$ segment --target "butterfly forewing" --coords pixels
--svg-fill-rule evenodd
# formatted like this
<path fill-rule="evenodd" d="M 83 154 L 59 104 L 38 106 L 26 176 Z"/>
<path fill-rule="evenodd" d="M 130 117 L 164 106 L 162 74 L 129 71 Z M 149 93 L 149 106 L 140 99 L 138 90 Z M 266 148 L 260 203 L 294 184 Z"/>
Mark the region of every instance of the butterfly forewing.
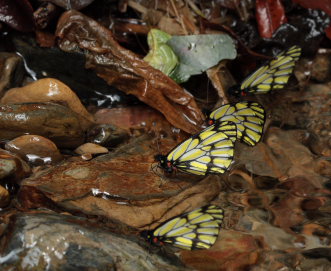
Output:
<path fill-rule="evenodd" d="M 218 236 L 223 217 L 223 210 L 219 207 L 212 205 L 207 205 L 209 206 L 202 207 L 174 218 L 164 223 L 153 231 L 151 238 L 156 237 L 159 241 L 171 244 L 177 247 L 188 250 L 201 249 L 208 249 L 214 244 Z"/>
<path fill-rule="evenodd" d="M 204 175 L 210 173 L 216 174 L 225 172 L 231 164 L 233 160 L 234 150 L 233 142 L 237 135 L 237 129 L 235 124 L 231 122 L 221 122 L 208 127 L 198 134 L 191 137 L 179 145 L 168 154 L 166 158 L 172 165 L 181 170 L 190 173 L 198 175 Z"/>
<path fill-rule="evenodd" d="M 265 112 L 263 107 L 259 103 L 255 102 L 250 102 L 246 101 L 244 102 L 240 102 L 233 104 L 227 104 L 220 107 L 212 112 L 209 117 L 211 120 L 216 121 L 222 122 L 227 121 L 236 124 L 237 134 L 236 138 L 241 140 L 247 144 L 253 146 L 259 142 L 262 136 L 265 119 Z"/>
<path fill-rule="evenodd" d="M 240 87 L 241 91 L 250 93 L 259 94 L 265 93 L 270 91 L 273 89 L 281 89 L 288 82 L 289 78 L 293 71 L 296 62 L 299 58 L 301 54 L 301 49 L 297 46 L 292 46 L 292 47 L 276 56 L 275 60 L 271 60 L 268 64 L 261 67 L 243 81 Z"/>

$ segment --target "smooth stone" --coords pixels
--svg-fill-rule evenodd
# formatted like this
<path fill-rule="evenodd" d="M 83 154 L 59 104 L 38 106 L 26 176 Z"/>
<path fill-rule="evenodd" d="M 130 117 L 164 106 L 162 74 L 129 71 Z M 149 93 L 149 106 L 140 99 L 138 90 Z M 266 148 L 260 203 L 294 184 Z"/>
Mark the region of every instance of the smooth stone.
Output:
<path fill-rule="evenodd" d="M 12 174 L 16 171 L 16 162 L 13 160 L 15 159 L 11 160 L 0 158 L 0 179 L 1 179 Z M 0 156 L 1 158 L 1 153 Z"/>
<path fill-rule="evenodd" d="M 115 146 L 129 139 L 129 132 L 123 129 L 122 129 L 115 125 L 107 124 L 98 124 L 94 126 L 88 131 L 87 140 L 89 142 L 104 146 L 109 146 L 113 148 Z"/>
<path fill-rule="evenodd" d="M 34 165 L 38 165 L 53 164 L 58 162 L 62 160 L 62 156 L 59 151 L 56 145 L 50 140 L 44 137 L 36 135 L 24 135 L 14 139 L 10 141 L 5 144 L 5 149 L 11 152 L 16 154 L 26 161 Z"/>
<path fill-rule="evenodd" d="M 23 78 L 23 62 L 21 57 L 14 53 L 0 52 L 0 97 L 2 97 L 4 93 L 5 90 L 16 84 L 20 84 L 20 83 Z"/>
<path fill-rule="evenodd" d="M 30 174 L 31 170 L 27 163 L 24 161 L 19 157 L 14 154 L 2 149 L 0 149 L 0 180 L 6 178 L 11 178 L 15 181 L 19 181 Z"/>
<path fill-rule="evenodd" d="M 65 102 L 71 110 L 93 122 L 93 118 L 87 111 L 80 101 L 76 94 L 66 85 L 60 81 L 56 79 L 52 78 L 45 78 L 38 80 L 19 88 L 13 88 L 7 91 L 0 101 L 3 104 L 27 103 L 30 102 Z"/>
<path fill-rule="evenodd" d="M 4 207 L 8 205 L 10 201 L 10 195 L 8 191 L 2 186 L 0 184 L 0 208 Z"/>
<path fill-rule="evenodd" d="M 15 50 L 23 57 L 26 68 L 24 72 L 28 73 L 31 78 L 39 79 L 44 78 L 55 78 L 64 83 L 72 89 L 84 103 L 105 107 L 124 106 L 135 104 L 140 101 L 131 95 L 127 95 L 111 86 L 110 86 L 102 79 L 97 76 L 94 71 L 85 68 L 85 56 L 80 53 L 66 53 L 56 47 L 46 48 L 41 48 L 38 44 L 37 46 L 34 38 L 17 34 L 13 39 Z M 38 10 L 40 11 L 41 5 L 34 15 L 38 17 Z M 13 85 L 18 87 L 19 84 Z"/>
<path fill-rule="evenodd" d="M 82 144 L 85 140 L 85 132 L 94 124 L 61 104 L 49 103 L 27 103 L 25 104 L 0 105 L 0 132 L 0 140 L 3 141 L 11 140 L 17 137 L 27 134 L 34 134 L 46 137 L 54 142 L 59 147 L 73 148 Z"/>
<path fill-rule="evenodd" d="M 108 153 L 108 149 L 97 144 L 91 143 L 86 143 L 75 149 L 75 151 L 76 153 L 81 155 L 90 154 L 101 154 Z"/>
<path fill-rule="evenodd" d="M 95 223 L 90 223 L 84 219 L 68 215 L 61 215 L 53 213 L 35 213 L 27 214 L 21 213 L 10 217 L 10 226 L 7 230 L 1 237 L 2 248 L 0 256 L 1 270 L 17 270 L 17 266 L 21 270 L 39 271 L 40 270 L 78 270 L 101 271 L 113 271 L 117 270 L 128 271 L 152 271 L 157 270 L 172 271 L 186 270 L 176 257 L 161 257 L 155 254 L 146 246 L 138 244 L 138 238 L 131 236 L 131 238 L 115 234 Z"/>
<path fill-rule="evenodd" d="M 158 170 L 154 161 L 155 150 L 150 136 L 146 135 L 138 138 L 132 138 L 129 143 L 119 147 L 109 153 L 88 161 L 67 161 L 32 176 L 23 181 L 18 197 L 22 208 L 54 207 L 50 202 L 54 203 L 63 210 L 70 212 L 78 212 L 88 215 L 93 215 L 102 218 L 119 221 L 130 226 L 142 229 L 151 228 L 172 217 L 207 204 L 219 194 L 220 185 L 217 176 L 203 177 L 177 173 L 170 179 L 163 177 L 164 173 Z"/>

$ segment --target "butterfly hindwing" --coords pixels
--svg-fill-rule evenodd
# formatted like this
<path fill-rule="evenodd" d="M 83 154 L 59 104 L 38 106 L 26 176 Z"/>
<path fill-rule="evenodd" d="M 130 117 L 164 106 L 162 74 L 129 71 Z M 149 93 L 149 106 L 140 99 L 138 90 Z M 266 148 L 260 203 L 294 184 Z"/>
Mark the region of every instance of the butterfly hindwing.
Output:
<path fill-rule="evenodd" d="M 240 87 L 241 93 L 250 93 L 259 94 L 266 93 L 274 89 L 279 89 L 283 88 L 288 81 L 293 71 L 296 62 L 299 58 L 301 54 L 301 48 L 297 46 L 291 46 L 288 50 L 283 52 L 278 55 L 272 60 L 267 64 L 261 67 L 243 81 Z"/>
<path fill-rule="evenodd" d="M 221 208 L 214 205 L 208 205 L 194 210 L 171 219 L 167 221 L 150 233 L 149 239 L 164 243 L 168 243 L 179 248 L 190 250 L 201 249 L 208 249 L 215 243 L 218 236 L 221 224 L 223 220 L 223 211 Z"/>
<path fill-rule="evenodd" d="M 260 104 L 256 102 L 251 102 L 245 101 L 232 104 L 226 104 L 220 107 L 215 110 L 210 114 L 209 119 L 215 122 L 215 121 L 235 123 L 237 131 L 237 139 L 241 140 L 247 144 L 253 146 L 257 144 L 260 140 L 262 136 L 265 119 L 265 113 L 264 108 Z"/>
<path fill-rule="evenodd" d="M 222 122 L 215 124 L 208 127 L 199 133 L 191 137 L 183 142 L 171 151 L 166 157 L 166 162 L 171 164 L 171 166 L 186 172 L 198 175 L 204 175 L 210 173 L 215 174 L 224 173 L 229 167 L 233 161 L 234 149 L 234 138 L 236 138 L 236 125 L 231 122 Z"/>

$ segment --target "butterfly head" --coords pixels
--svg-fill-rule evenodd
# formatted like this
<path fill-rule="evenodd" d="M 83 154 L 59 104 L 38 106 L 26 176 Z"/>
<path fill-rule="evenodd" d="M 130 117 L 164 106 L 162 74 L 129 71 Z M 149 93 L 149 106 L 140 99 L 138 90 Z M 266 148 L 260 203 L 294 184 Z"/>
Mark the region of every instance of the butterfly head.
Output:
<path fill-rule="evenodd" d="M 213 119 L 207 119 L 207 123 L 209 126 L 215 124 L 215 120 Z"/>
<path fill-rule="evenodd" d="M 173 166 L 171 162 L 167 160 L 166 156 L 159 154 L 158 155 L 154 155 L 156 156 L 154 157 L 157 162 L 159 162 L 159 166 L 163 168 L 167 173 L 172 173 L 173 171 Z"/>
<path fill-rule="evenodd" d="M 149 242 L 150 244 L 163 245 L 163 244 L 158 238 L 153 235 L 153 231 L 149 230 L 145 230 L 140 233 L 140 236 Z"/>
<path fill-rule="evenodd" d="M 230 95 L 238 98 L 242 96 L 242 90 L 241 90 L 239 85 L 236 85 L 231 87 L 228 89 L 229 96 Z"/>
<path fill-rule="evenodd" d="M 142 237 L 150 242 L 152 242 L 152 232 L 148 230 L 145 230 L 141 232 L 140 235 Z"/>

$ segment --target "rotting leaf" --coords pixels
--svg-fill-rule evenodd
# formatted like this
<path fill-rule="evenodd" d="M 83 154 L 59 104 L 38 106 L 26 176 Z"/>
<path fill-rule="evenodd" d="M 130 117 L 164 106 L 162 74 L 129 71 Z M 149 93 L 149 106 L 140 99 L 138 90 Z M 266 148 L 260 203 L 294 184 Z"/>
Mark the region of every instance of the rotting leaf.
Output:
<path fill-rule="evenodd" d="M 226 34 L 211 34 L 207 35 L 174 36 L 167 42 L 171 47 L 180 60 L 180 63 L 170 75 L 175 81 L 181 83 L 187 81 L 191 75 L 196 75 L 201 73 L 214 66 L 224 59 L 234 59 L 236 56 L 236 50 L 232 39 Z"/>
<path fill-rule="evenodd" d="M 259 33 L 262 38 L 271 38 L 275 30 L 277 30 L 279 26 L 287 22 L 285 14 L 284 8 L 280 0 L 256 0 L 256 17 L 258 25 Z"/>
<path fill-rule="evenodd" d="M 138 97 L 142 101 L 161 112 L 171 124 L 189 133 L 194 133 L 200 130 L 203 120 L 203 115 L 194 100 L 193 96 L 188 93 L 171 79 L 160 71 L 155 69 L 132 52 L 120 46 L 114 39 L 111 31 L 90 18 L 76 11 L 72 10 L 64 13 L 58 23 L 56 34 L 60 39 L 59 45 L 62 50 L 69 52 L 79 52 L 83 51 L 86 55 L 86 67 L 94 69 L 98 76 L 104 79 L 110 85 L 114 86 L 128 94 L 132 94 Z"/>
<path fill-rule="evenodd" d="M 19 31 L 26 32 L 34 31 L 35 25 L 33 14 L 33 9 L 31 5 L 28 0 L 0 0 L 0 21 L 1 21 L 9 25 L 13 28 Z"/>
<path fill-rule="evenodd" d="M 178 63 L 178 59 L 176 55 L 170 46 L 165 43 L 171 39 L 171 35 L 157 29 L 151 29 L 148 34 L 147 41 L 150 48 L 149 53 L 145 56 L 144 60 L 150 64 L 153 67 L 161 71 L 165 74 L 168 75 L 171 73 Z"/>

